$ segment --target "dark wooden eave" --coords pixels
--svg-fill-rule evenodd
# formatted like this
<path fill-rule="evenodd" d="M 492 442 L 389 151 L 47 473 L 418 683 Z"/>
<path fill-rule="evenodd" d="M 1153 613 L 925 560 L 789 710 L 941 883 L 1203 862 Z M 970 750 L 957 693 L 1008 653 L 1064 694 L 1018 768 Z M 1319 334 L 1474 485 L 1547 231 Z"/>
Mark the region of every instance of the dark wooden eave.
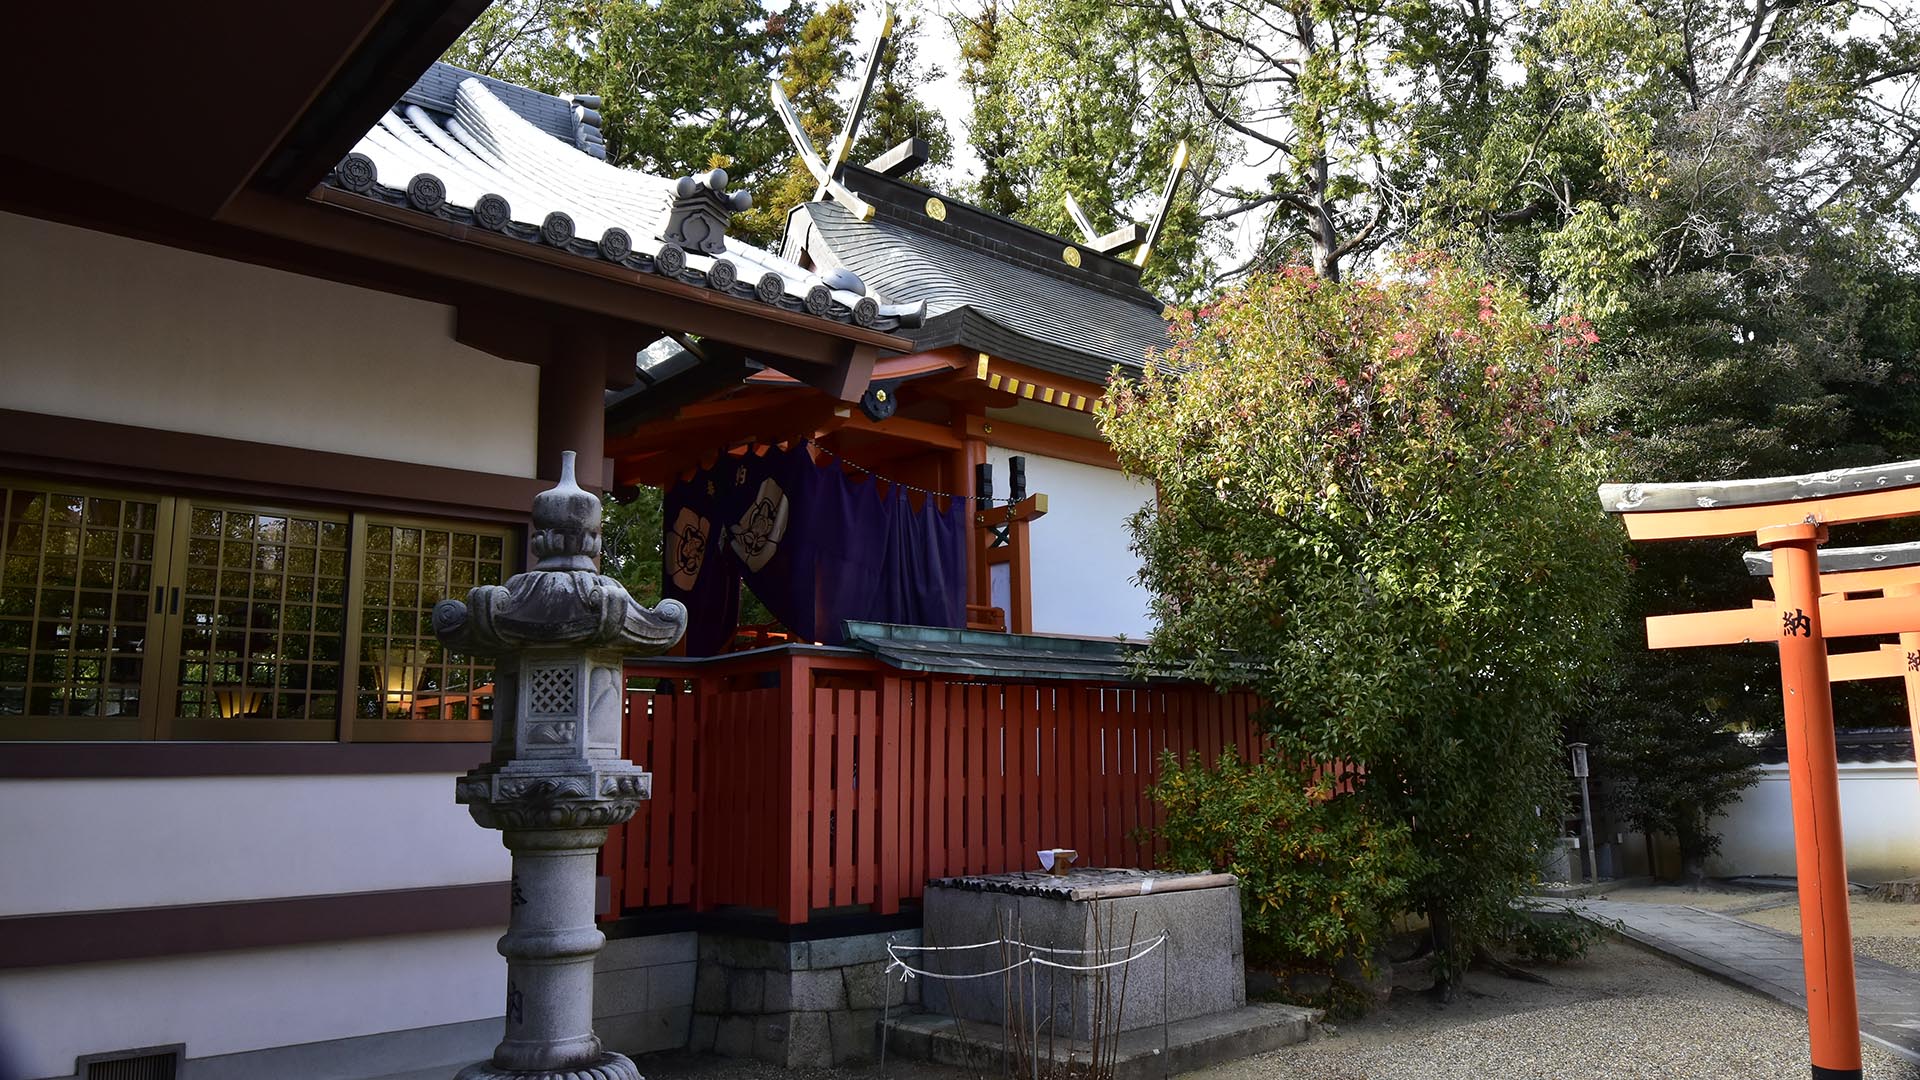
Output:
<path fill-rule="evenodd" d="M 8 138 L 0 153 L 0 172 L 17 165 L 34 168 L 205 218 L 218 214 L 238 192 L 257 182 L 282 193 L 310 188 L 486 7 L 485 0 L 333 0 L 320 4 L 291 5 L 222 0 L 191 3 L 114 5 L 77 27 L 74 8 L 57 4 L 22 4 L 9 7 L 6 32 L 14 45 L 0 71 L 0 91 L 8 102 Z"/>
<path fill-rule="evenodd" d="M 537 302 L 665 330 L 670 329 L 749 350 L 770 364 L 791 362 L 813 382 L 839 396 L 855 383 L 864 390 L 864 374 L 878 350 L 906 351 L 911 344 L 901 337 L 766 306 L 675 280 L 516 241 L 499 234 L 391 206 L 377 200 L 325 187 L 300 203 L 249 192 L 235 199 L 225 219 L 254 231 L 330 251 L 357 254 L 458 283 L 492 288 Z"/>

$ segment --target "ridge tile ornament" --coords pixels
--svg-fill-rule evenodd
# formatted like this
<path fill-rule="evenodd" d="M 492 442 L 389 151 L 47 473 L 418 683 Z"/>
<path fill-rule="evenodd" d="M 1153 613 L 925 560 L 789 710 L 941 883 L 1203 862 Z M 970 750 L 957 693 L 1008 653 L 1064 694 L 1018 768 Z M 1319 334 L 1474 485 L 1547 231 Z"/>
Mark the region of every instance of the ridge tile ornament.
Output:
<path fill-rule="evenodd" d="M 598 572 L 601 537 L 601 500 L 576 484 L 573 452 L 566 452 L 559 484 L 534 498 L 531 539 L 536 565 L 501 585 L 474 588 L 466 601 L 444 599 L 432 612 L 436 635 L 449 650 L 498 660 L 492 758 L 456 781 L 455 797 L 482 827 L 500 829 L 514 862 L 509 927 L 498 946 L 508 962 L 504 1036 L 490 1060 L 462 1069 L 458 1080 L 640 1080 L 630 1059 L 605 1049 L 591 1027 L 594 959 L 605 938 L 595 925 L 596 857 L 610 826 L 627 822 L 650 795 L 651 774 L 620 756 L 624 658 L 663 653 L 679 640 L 686 626 L 686 608 L 671 599 L 650 610 L 635 602 L 620 583 Z"/>
<path fill-rule="evenodd" d="M 683 248 L 714 256 L 726 254 L 726 232 L 732 214 L 751 208 L 752 194 L 743 190 L 729 194 L 725 191 L 730 178 L 724 169 L 717 168 L 702 176 L 685 176 L 677 181 L 674 197 L 667 220 L 658 238 Z"/>

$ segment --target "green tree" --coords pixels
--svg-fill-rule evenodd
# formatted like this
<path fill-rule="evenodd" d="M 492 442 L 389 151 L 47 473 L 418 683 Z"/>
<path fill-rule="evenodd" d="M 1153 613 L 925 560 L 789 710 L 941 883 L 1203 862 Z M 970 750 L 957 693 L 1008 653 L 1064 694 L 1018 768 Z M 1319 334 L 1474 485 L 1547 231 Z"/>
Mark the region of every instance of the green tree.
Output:
<path fill-rule="evenodd" d="M 1302 267 L 1251 279 L 1203 309 L 1176 313 L 1174 347 L 1135 385 L 1115 380 L 1099 416 L 1124 469 L 1155 484 L 1161 496 L 1134 519 L 1133 530 L 1157 625 L 1149 646 L 1154 663 L 1217 685 L 1248 685 L 1262 696 L 1275 751 L 1283 762 L 1349 763 L 1362 769 L 1355 795 L 1379 829 L 1409 827 L 1413 853 L 1404 870 L 1409 908 L 1430 915 L 1442 988 L 1451 988 L 1476 946 L 1503 927 L 1510 902 L 1537 877 L 1538 853 L 1566 798 L 1559 725 L 1615 639 L 1612 616 L 1623 578 L 1622 538 L 1595 501 L 1596 455 L 1569 415 L 1593 333 L 1573 317 L 1542 325 L 1524 297 L 1436 256 L 1384 281 L 1329 281 Z"/>
<path fill-rule="evenodd" d="M 1209 230 L 1199 210 L 1201 189 L 1221 168 L 1205 117 L 1173 75 L 1169 14 L 1151 7 L 1113 4 L 1110 0 L 987 0 L 978 11 L 953 18 L 961 49 L 960 80 L 972 97 L 973 115 L 967 135 L 983 166 L 969 196 L 985 208 L 1071 238 L 1080 235 L 1064 204 L 1071 193 L 1098 231 L 1106 232 L 1154 213 L 1178 143 L 1189 143 L 1192 180 L 1182 187 L 1147 265 L 1146 282 L 1176 295 L 1193 296 L 1208 282 L 1209 265 L 1203 239 Z"/>
<path fill-rule="evenodd" d="M 844 110 L 836 95 L 853 63 L 849 50 L 856 12 L 848 0 L 834 0 L 808 17 L 780 69 L 782 87 L 815 148 L 829 146 L 844 118 Z M 741 235 L 763 238 L 769 243 L 782 234 L 787 213 L 793 206 L 811 199 L 819 185 L 790 144 L 784 141 L 780 160 L 785 169 L 771 180 L 750 210 L 736 216 Z"/>
<path fill-rule="evenodd" d="M 767 79 L 777 74 L 820 145 L 833 136 L 842 117 L 855 9 L 846 0 L 763 3 L 750 0 L 497 0 L 443 57 L 450 63 L 554 94 L 585 93 L 599 95 L 609 162 L 672 177 L 721 166 L 754 197 L 754 209 L 736 218 L 735 235 L 763 246 L 778 241 L 788 208 L 813 192 L 813 180 L 801 170 L 767 93 Z M 920 65 L 913 36 L 920 24 L 909 18 L 898 29 L 898 41 L 877 101 L 877 130 L 916 129 L 944 152 L 951 142 L 917 94 L 932 73 Z"/>
<path fill-rule="evenodd" d="M 636 600 L 648 605 L 657 604 L 663 592 L 662 551 L 664 528 L 661 490 L 642 485 L 631 498 L 623 502 L 608 497 L 603 500 L 603 536 L 602 571 L 621 583 Z"/>
<path fill-rule="evenodd" d="M 1614 441 L 1616 479 L 1677 480 L 1786 474 L 1920 456 L 1920 402 L 1908 370 L 1916 357 L 1914 228 L 1908 197 L 1920 173 L 1920 18 L 1909 8 L 1712 0 L 1582 0 L 1564 5 L 1424 7 L 1410 63 L 1409 103 L 1427 155 L 1405 182 L 1413 231 L 1518 279 L 1551 303 L 1594 313 L 1604 343 L 1581 411 Z M 1779 725 L 1778 669 L 1771 649 L 1646 650 L 1636 636 L 1580 725 L 1627 821 L 1675 834 L 1690 874 L 1717 845 L 1711 819 L 1751 778 L 1752 759 L 1726 732 Z M 1636 615 L 1725 608 L 1763 593 L 1738 562 L 1747 541 L 1644 546 L 1636 551 L 1628 608 Z M 1841 723 L 1900 723 L 1897 689 L 1863 684 L 1836 689 Z M 1482 52 L 1466 23 L 1493 35 Z"/>

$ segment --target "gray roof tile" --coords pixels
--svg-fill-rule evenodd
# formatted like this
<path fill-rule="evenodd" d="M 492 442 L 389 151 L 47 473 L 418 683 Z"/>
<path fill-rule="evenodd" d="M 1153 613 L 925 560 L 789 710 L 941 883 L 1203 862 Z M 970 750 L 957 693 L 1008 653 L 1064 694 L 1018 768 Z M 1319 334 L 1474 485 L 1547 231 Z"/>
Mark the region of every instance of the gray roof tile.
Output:
<path fill-rule="evenodd" d="M 1066 243 L 1031 230 L 1033 243 L 1016 242 L 959 228 L 936 228 L 931 221 L 913 221 L 903 211 L 883 203 L 874 219 L 862 223 L 834 202 L 811 202 L 798 209 L 790 229 L 812 225 L 806 246 L 817 262 L 842 265 L 856 273 L 870 289 L 895 303 L 926 302 L 926 325 L 906 334 L 924 349 L 956 344 L 1091 381 L 1103 381 L 1115 365 L 1138 372 L 1148 354 L 1168 346 L 1162 303 L 1118 273 L 1103 277 L 1091 265 L 1085 273 L 1049 268 L 1035 251 L 1040 244 L 1057 250 Z M 1103 257 L 1088 253 L 1088 263 Z"/>
<path fill-rule="evenodd" d="M 885 331 L 920 321 L 921 304 L 880 304 L 856 290 L 830 287 L 819 275 L 778 256 L 728 237 L 723 255 L 713 256 L 661 240 L 678 180 L 612 166 L 579 144 L 581 123 L 570 102 L 437 63 L 362 139 L 325 181 L 327 185 L 532 243 L 550 245 L 582 257 L 611 262 L 780 307 Z"/>

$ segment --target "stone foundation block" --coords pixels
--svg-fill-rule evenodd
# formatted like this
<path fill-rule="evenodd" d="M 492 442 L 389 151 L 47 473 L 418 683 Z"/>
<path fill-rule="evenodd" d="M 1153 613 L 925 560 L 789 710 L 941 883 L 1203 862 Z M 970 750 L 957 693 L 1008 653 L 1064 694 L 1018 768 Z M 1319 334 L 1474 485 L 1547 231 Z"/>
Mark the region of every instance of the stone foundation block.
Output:
<path fill-rule="evenodd" d="M 739 1015 L 758 1015 L 764 1011 L 764 996 L 766 983 L 770 979 L 778 979 L 783 977 L 777 973 L 770 974 L 761 969 L 733 970 L 728 977 L 728 991 L 727 1012 Z"/>
<path fill-rule="evenodd" d="M 596 970 L 602 972 L 648 967 L 664 964 L 691 963 L 697 959 L 699 935 L 691 930 L 677 933 L 609 939 L 596 958 Z"/>
<path fill-rule="evenodd" d="M 852 1009 L 829 1014 L 832 1045 L 832 1060 L 835 1065 L 867 1063 L 876 1059 L 878 1046 L 877 1025 L 881 1015 L 879 1009 Z"/>
<path fill-rule="evenodd" d="M 903 989 L 897 974 L 889 976 L 887 972 L 888 961 L 882 960 L 849 966 L 840 970 L 845 983 L 847 1007 L 854 1010 L 879 1009 L 891 1002 L 896 1006 L 905 1004 Z"/>
<path fill-rule="evenodd" d="M 833 1061 L 833 1030 L 829 1029 L 827 1013 L 788 1013 L 784 1023 L 766 1025 L 766 1050 L 758 1056 L 761 1060 L 790 1068 L 821 1067 Z M 778 1029 L 780 1041 L 773 1037 Z"/>
<path fill-rule="evenodd" d="M 695 1014 L 691 1019 L 687 1046 L 689 1050 L 701 1053 L 714 1052 L 719 1022 L 719 1016 Z"/>
<path fill-rule="evenodd" d="M 739 1016 L 720 1017 L 713 1049 L 715 1053 L 725 1057 L 748 1058 L 755 1056 L 756 1040 L 756 1024 L 752 1018 Z"/>
<path fill-rule="evenodd" d="M 795 971 L 790 976 L 790 997 L 789 1006 L 792 1010 L 810 1012 L 824 1012 L 846 1008 L 845 984 L 840 970 L 811 971 Z"/>
<path fill-rule="evenodd" d="M 596 1018 L 595 1029 L 607 1049 L 631 1056 L 687 1046 L 690 1042 L 692 1015 L 690 1006 L 662 1009 L 651 1009 L 639 1012 Z"/>
<path fill-rule="evenodd" d="M 649 1008 L 656 1009 L 680 1007 L 690 1007 L 694 1004 L 697 963 L 690 961 L 661 964 L 646 969 Z"/>
<path fill-rule="evenodd" d="M 729 970 L 715 963 L 703 961 L 699 964 L 695 981 L 694 1004 L 696 1012 L 717 1015 L 727 1011 L 729 992 Z"/>

